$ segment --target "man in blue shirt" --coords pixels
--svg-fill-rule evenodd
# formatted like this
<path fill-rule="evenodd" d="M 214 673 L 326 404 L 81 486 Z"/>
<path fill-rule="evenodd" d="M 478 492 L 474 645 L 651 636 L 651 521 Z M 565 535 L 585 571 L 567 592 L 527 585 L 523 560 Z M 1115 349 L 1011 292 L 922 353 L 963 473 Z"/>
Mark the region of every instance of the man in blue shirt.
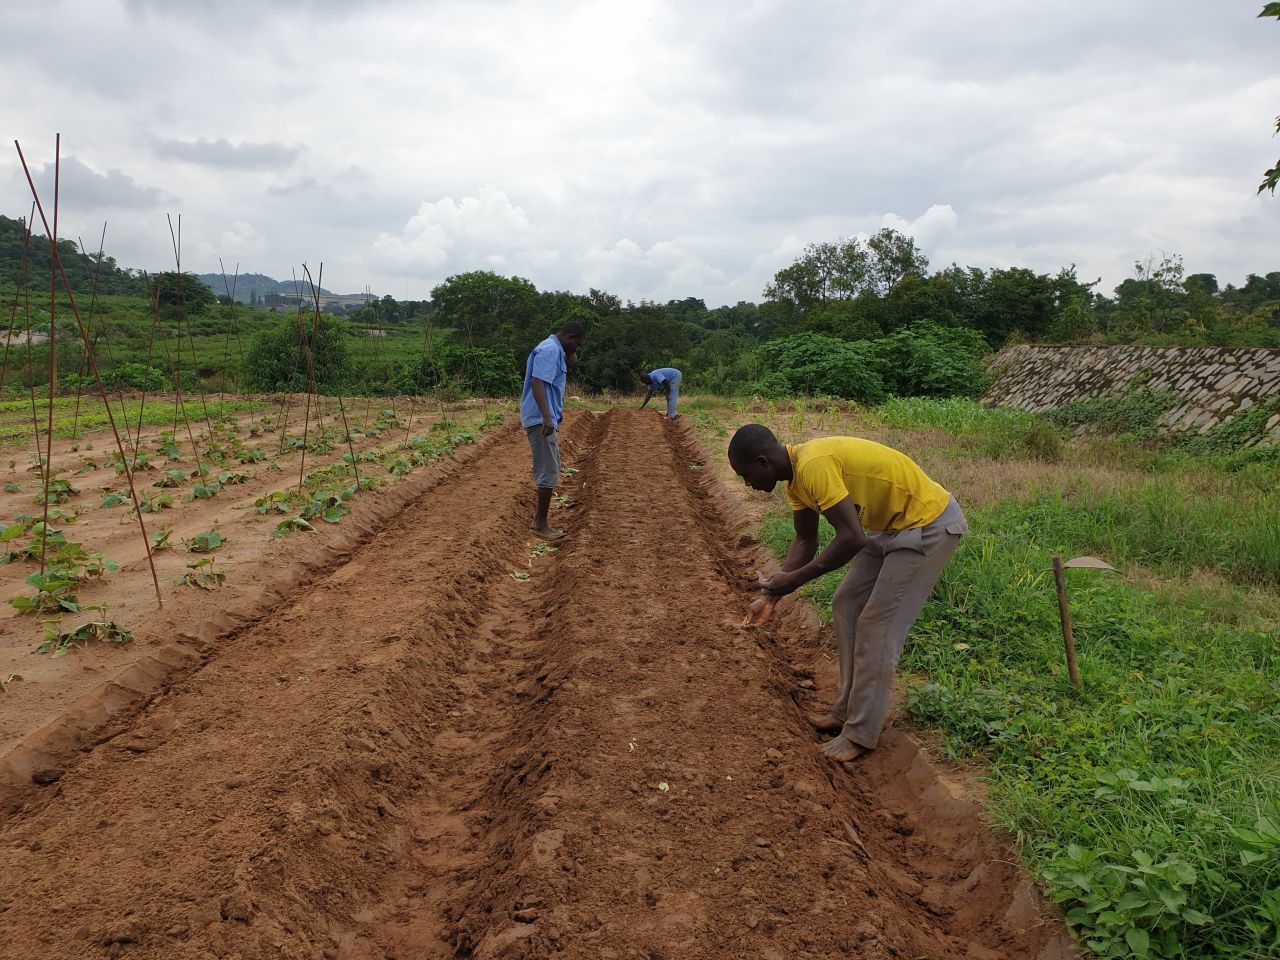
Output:
<path fill-rule="evenodd" d="M 537 345 L 527 359 L 521 402 L 521 420 L 527 434 L 531 451 L 537 498 L 533 526 L 536 533 L 544 539 L 559 539 L 564 532 L 551 528 L 548 521 L 549 506 L 561 469 L 558 442 L 558 428 L 563 419 L 563 401 L 569 358 L 574 355 L 585 339 L 585 328 L 578 322 L 569 322 Z"/>
<path fill-rule="evenodd" d="M 667 400 L 667 418 L 671 420 L 675 419 L 677 415 L 676 410 L 682 376 L 680 370 L 673 368 L 659 368 L 640 376 L 648 389 L 641 405 L 641 410 L 645 407 L 655 392 L 665 392 Z"/>

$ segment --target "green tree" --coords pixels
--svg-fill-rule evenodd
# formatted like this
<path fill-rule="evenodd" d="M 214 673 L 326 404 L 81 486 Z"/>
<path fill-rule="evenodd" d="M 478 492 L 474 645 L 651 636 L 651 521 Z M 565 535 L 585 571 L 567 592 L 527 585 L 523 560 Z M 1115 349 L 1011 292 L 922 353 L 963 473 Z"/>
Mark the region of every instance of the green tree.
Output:
<path fill-rule="evenodd" d="M 1084 341 L 1098 331 L 1095 317 L 1083 297 L 1074 297 L 1066 302 L 1058 312 L 1056 319 L 1046 338 L 1052 342 L 1063 343 Z"/>
<path fill-rule="evenodd" d="M 1165 333 L 1177 330 L 1184 326 L 1187 315 L 1187 293 L 1184 283 L 1184 269 L 1180 255 L 1162 253 L 1158 260 L 1153 256 L 1134 264 L 1135 277 L 1124 280 L 1116 289 L 1116 319 L 1119 332 L 1130 333 Z"/>
<path fill-rule="evenodd" d="M 598 317 L 588 311 L 563 318 L 580 320 L 587 328 L 587 338 L 576 366 L 569 374 L 591 390 L 611 389 L 629 391 L 636 389 L 638 374 L 660 366 L 679 366 L 690 347 L 686 325 L 671 315 L 659 304 L 644 301 L 635 305 L 629 305 L 618 314 Z"/>
<path fill-rule="evenodd" d="M 980 394 L 988 382 L 983 362 L 990 349 L 983 335 L 976 330 L 958 327 L 945 327 L 926 322 L 918 322 L 870 343 L 870 353 L 886 391 L 899 396 L 972 397 Z"/>
<path fill-rule="evenodd" d="M 928 260 L 916 246 L 913 238 L 890 228 L 882 228 L 866 242 L 869 253 L 868 270 L 871 286 L 879 295 L 884 296 L 899 282 L 907 277 L 923 277 L 928 267 Z"/>
<path fill-rule="evenodd" d="M 759 366 L 755 352 L 758 343 L 751 337 L 733 329 L 713 329 L 690 350 L 687 362 L 691 372 L 695 372 L 699 388 L 717 392 L 727 391 L 735 387 L 742 387 L 758 378 Z"/>
<path fill-rule="evenodd" d="M 1268 189 L 1274 195 L 1277 185 L 1280 185 L 1280 160 L 1275 165 L 1264 173 L 1264 177 L 1258 188 L 1259 194 Z M 1272 17 L 1280 20 L 1280 2 L 1270 2 L 1265 5 L 1258 17 Z M 1275 133 L 1280 134 L 1280 115 L 1276 119 Z"/>
<path fill-rule="evenodd" d="M 809 311 L 841 299 L 851 299 L 869 285 L 869 254 L 859 239 L 855 237 L 828 242 L 808 244 L 800 257 L 791 265 L 777 272 L 763 292 L 768 300 L 788 303 L 801 312 Z"/>
<path fill-rule="evenodd" d="M 321 392 L 335 392 L 352 377 L 353 369 L 348 350 L 346 321 L 325 315 L 318 317 L 292 314 L 254 336 L 246 360 L 248 386 L 251 390 L 300 392 L 308 389 L 309 371 L 313 371 L 317 389 Z"/>
<path fill-rule="evenodd" d="M 537 327 L 539 292 L 529 280 L 518 277 L 504 277 L 489 271 L 474 271 L 452 276 L 434 288 L 431 295 L 433 310 L 440 325 L 455 328 L 466 344 L 514 350 L 514 345 L 528 339 L 530 331 Z"/>
<path fill-rule="evenodd" d="M 48 287 L 52 261 L 52 249 L 47 237 L 33 233 L 27 242 L 25 238 L 27 226 L 24 219 L 13 219 L 0 214 L 0 282 L 18 283 L 21 278 L 44 289 Z M 144 294 L 146 289 L 144 282 L 135 273 L 121 269 L 112 256 L 82 253 L 75 242 L 61 239 L 58 244 L 58 257 L 74 292 L 79 296 L 90 292 L 95 286 L 99 294 Z M 24 242 L 27 248 L 25 278 L 20 277 Z M 61 288 L 62 282 L 60 275 L 56 281 Z"/>
<path fill-rule="evenodd" d="M 833 329 L 856 314 L 866 323 L 866 311 L 851 311 L 842 306 L 833 311 L 832 306 L 853 301 L 868 293 L 884 297 L 900 282 L 908 277 L 923 278 L 928 262 L 912 238 L 890 228 L 883 228 L 864 243 L 858 238 L 840 238 L 833 242 L 810 243 L 794 263 L 777 272 L 763 292 L 767 300 L 784 305 L 791 310 L 791 326 L 798 329 Z"/>
<path fill-rule="evenodd" d="M 158 302 L 162 316 L 168 317 L 203 313 L 215 305 L 217 301 L 212 289 L 199 279 L 197 275 L 186 272 L 164 271 L 151 276 L 151 294 Z"/>

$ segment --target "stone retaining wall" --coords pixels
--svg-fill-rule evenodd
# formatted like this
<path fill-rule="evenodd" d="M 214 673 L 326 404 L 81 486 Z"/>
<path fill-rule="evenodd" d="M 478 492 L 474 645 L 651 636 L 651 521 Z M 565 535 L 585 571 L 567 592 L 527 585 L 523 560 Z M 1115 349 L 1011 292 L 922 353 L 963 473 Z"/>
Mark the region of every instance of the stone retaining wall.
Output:
<path fill-rule="evenodd" d="M 1206 347 L 1078 346 L 1018 345 L 1001 350 L 988 366 L 995 379 L 983 399 L 990 403 L 1038 411 L 1062 406 L 1072 401 L 1120 393 L 1140 386 L 1176 394 L 1182 401 L 1162 417 L 1158 426 L 1173 432 L 1205 432 L 1260 403 L 1272 403 L 1280 399 L 1280 348 L 1233 349 Z M 1280 442 L 1280 408 L 1266 422 L 1267 440 Z"/>

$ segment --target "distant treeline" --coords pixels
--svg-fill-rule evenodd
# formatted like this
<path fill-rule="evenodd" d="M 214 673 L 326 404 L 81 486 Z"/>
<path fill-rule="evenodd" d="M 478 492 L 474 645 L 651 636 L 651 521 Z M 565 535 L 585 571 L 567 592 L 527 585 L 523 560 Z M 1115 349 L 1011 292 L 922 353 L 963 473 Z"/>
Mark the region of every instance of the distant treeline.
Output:
<path fill-rule="evenodd" d="M 584 294 L 539 290 L 526 279 L 479 271 L 449 277 L 422 302 L 378 301 L 352 317 L 389 325 L 423 319 L 453 331 L 454 344 L 486 352 L 485 362 L 517 369 L 528 349 L 562 319 L 577 319 L 588 327 L 588 338 L 574 373 L 584 389 L 635 389 L 637 372 L 659 365 L 678 365 L 699 388 L 726 392 L 817 393 L 869 400 L 887 393 L 930 395 L 974 394 L 983 388 L 982 356 L 1011 341 L 1211 344 L 1225 346 L 1280 345 L 1280 271 L 1250 276 L 1244 286 L 1220 288 L 1213 274 L 1186 275 L 1177 256 L 1135 264 L 1134 274 L 1107 297 L 1079 279 L 1071 266 L 1049 275 L 1024 268 L 984 269 L 954 265 L 933 273 L 911 238 L 887 228 L 865 241 L 856 238 L 811 245 L 764 288 L 764 300 L 708 309 L 701 299 L 632 303 L 595 288 Z M 447 381 L 451 370 L 437 369 L 437 375 Z"/>
<path fill-rule="evenodd" d="M 300 319 L 291 307 L 272 312 L 220 304 L 199 277 L 169 273 L 143 278 L 69 247 L 61 254 L 81 300 L 96 278 L 101 300 L 95 308 L 95 353 L 106 368 L 133 363 L 141 382 L 180 376 L 242 389 L 300 388 L 313 373 L 320 389 L 375 393 L 438 390 L 499 394 L 517 389 L 527 350 L 563 322 L 577 319 L 589 333 L 572 375 L 579 390 L 635 390 L 639 373 L 657 366 L 679 366 L 690 389 L 773 395 L 807 393 L 870 400 L 886 395 L 972 395 L 984 388 L 983 357 L 1009 341 L 1194 343 L 1233 346 L 1280 345 L 1280 272 L 1249 276 L 1244 286 L 1220 288 L 1212 274 L 1185 274 L 1178 256 L 1135 264 L 1134 275 L 1105 297 L 1068 267 L 1050 275 L 1019 267 L 987 270 L 955 265 L 933 272 L 911 238 L 888 228 L 865 240 L 855 238 L 811 245 L 765 287 L 762 300 L 708 309 L 701 299 L 627 302 L 605 291 L 541 291 L 527 279 L 477 270 L 452 276 L 434 288 L 428 301 L 376 300 L 345 318 Z M 13 302 L 21 255 L 20 222 L 0 217 L 0 289 Z M 42 383 L 41 345 L 13 341 L 8 352 L 7 382 Z M 70 317 L 60 319 L 58 368 L 65 375 L 79 375 L 84 364 Z M 30 243 L 27 276 L 34 297 L 48 288 L 49 243 Z M 160 348 L 179 333 L 190 338 L 187 357 Z"/>

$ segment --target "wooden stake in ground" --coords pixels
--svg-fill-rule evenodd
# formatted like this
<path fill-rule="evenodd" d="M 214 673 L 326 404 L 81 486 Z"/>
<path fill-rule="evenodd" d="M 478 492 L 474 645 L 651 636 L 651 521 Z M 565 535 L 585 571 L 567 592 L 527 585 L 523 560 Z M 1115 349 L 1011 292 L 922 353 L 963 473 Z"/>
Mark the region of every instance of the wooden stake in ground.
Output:
<path fill-rule="evenodd" d="M 1104 569 L 1115 572 L 1115 567 L 1095 557 L 1085 556 L 1074 558 L 1064 564 L 1060 555 L 1055 554 L 1052 559 L 1052 568 L 1054 575 L 1069 677 L 1077 692 L 1081 689 L 1081 682 L 1078 670 L 1074 638 L 1065 584 L 1064 569 L 1069 567 L 1078 568 Z"/>
<path fill-rule="evenodd" d="M 1060 555 L 1055 554 L 1052 559 L 1053 569 L 1068 670 L 1071 682 L 1078 691 L 1082 687 L 1078 670 L 1072 627 L 1066 590 L 1063 563 Z"/>
<path fill-rule="evenodd" d="M 56 369 L 56 300 L 59 257 L 57 232 L 58 226 L 60 187 L 60 132 L 55 138 L 53 228 L 49 235 L 51 247 L 50 312 L 48 345 L 48 393 L 46 439 L 46 449 L 44 457 L 40 565 L 40 577 L 44 577 L 46 566 L 46 554 L 49 537 L 48 524 L 50 485 L 52 477 L 51 453 L 52 449 L 53 415 L 57 376 Z M 39 442 L 37 431 L 37 447 Z"/>
<path fill-rule="evenodd" d="M 62 263 L 56 252 L 55 244 L 52 265 L 60 277 L 85 350 L 90 362 L 90 367 L 107 415 L 110 427 L 123 463 L 133 505 L 152 578 L 158 606 L 163 606 L 151 546 L 139 506 L 133 471 L 126 454 L 113 411 L 108 401 L 98 366 L 90 345 L 87 330 L 75 299 L 73 290 Z M 57 235 L 51 230 L 26 160 L 19 143 L 16 139 L 14 144 L 37 211 L 47 234 L 51 237 Z"/>

